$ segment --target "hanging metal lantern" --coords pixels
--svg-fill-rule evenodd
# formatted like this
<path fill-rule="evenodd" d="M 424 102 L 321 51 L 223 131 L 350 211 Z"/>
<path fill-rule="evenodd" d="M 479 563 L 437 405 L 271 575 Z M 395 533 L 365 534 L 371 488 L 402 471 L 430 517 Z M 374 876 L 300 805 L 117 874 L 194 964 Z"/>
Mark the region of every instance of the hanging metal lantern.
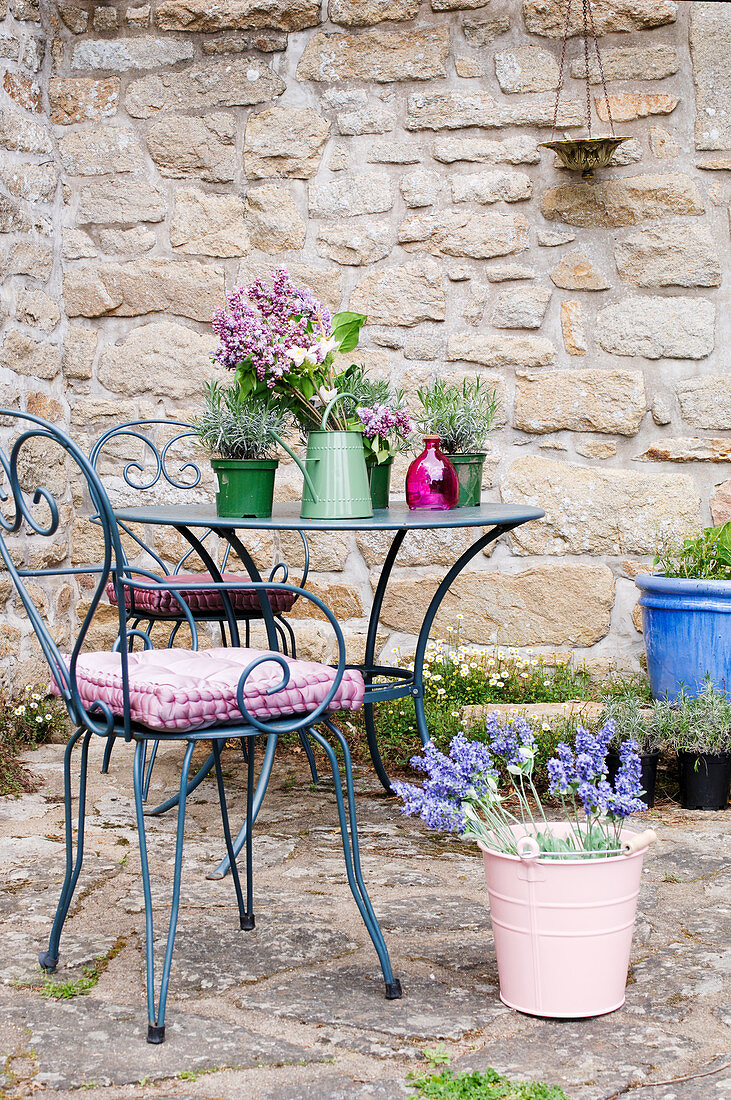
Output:
<path fill-rule="evenodd" d="M 572 139 L 555 139 L 559 104 L 563 83 L 566 47 L 569 36 L 573 0 L 566 0 L 567 5 L 552 130 L 552 140 L 539 144 L 556 152 L 563 166 L 571 171 L 581 172 L 583 179 L 591 179 L 596 168 L 607 167 L 618 147 L 630 138 L 616 136 L 593 16 L 592 0 L 581 0 L 583 7 L 583 22 L 582 29 L 586 90 L 586 120 L 588 137 Z M 592 137 L 591 94 L 589 56 L 590 52 L 589 39 L 591 35 L 602 86 L 607 117 L 611 130 L 611 135 L 600 137 Z"/>

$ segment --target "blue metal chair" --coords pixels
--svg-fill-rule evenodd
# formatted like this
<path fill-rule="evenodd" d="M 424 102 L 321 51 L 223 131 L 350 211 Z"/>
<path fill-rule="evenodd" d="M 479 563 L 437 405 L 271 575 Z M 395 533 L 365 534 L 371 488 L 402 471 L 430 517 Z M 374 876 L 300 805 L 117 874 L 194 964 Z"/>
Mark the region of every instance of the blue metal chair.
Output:
<path fill-rule="evenodd" d="M 185 817 L 191 760 L 196 743 L 202 739 L 211 741 L 222 824 L 242 930 L 254 928 L 251 827 L 247 830 L 245 898 L 234 854 L 220 755 L 224 742 L 231 737 L 248 740 L 246 816 L 251 823 L 254 782 L 253 739 L 263 733 L 272 744 L 279 734 L 304 731 L 322 747 L 332 768 L 348 883 L 380 961 L 387 1000 L 402 996 L 400 983 L 393 975 L 388 951 L 364 883 L 360 865 L 351 761 L 347 742 L 329 715 L 346 677 L 345 656 L 343 634 L 332 612 L 313 593 L 281 582 L 201 583 L 226 593 L 256 584 L 265 620 L 273 633 L 272 613 L 265 590 L 294 590 L 298 598 L 310 600 L 331 624 L 339 645 L 337 667 L 318 666 L 329 685 L 318 701 L 293 717 L 261 718 L 252 713 L 250 687 L 264 665 L 275 663 L 282 672 L 259 698 L 276 698 L 295 679 L 300 664 L 275 650 L 254 653 L 235 686 L 235 716 L 207 725 L 174 729 L 150 728 L 132 706 L 132 672 L 151 652 L 211 661 L 217 652 L 236 656 L 236 650 L 199 651 L 197 626 L 184 597 L 202 585 L 155 579 L 127 565 L 109 498 L 91 463 L 64 432 L 39 417 L 11 410 L 0 410 L 3 423 L 18 423 L 17 435 L 0 454 L 3 475 L 0 491 L 0 553 L 51 669 L 53 681 L 75 728 L 64 753 L 66 872 L 47 949 L 38 956 L 42 969 L 53 972 L 58 964 L 61 933 L 82 870 L 89 743 L 94 735 L 108 742 L 116 737 L 133 747 L 132 775 L 145 904 L 148 1043 L 162 1043 L 165 1036 L 165 1014 L 180 898 Z M 160 983 L 156 988 L 153 952 L 153 913 L 143 806 L 145 759 L 150 741 L 181 741 L 185 746 L 180 777 L 171 906 Z M 24 564 L 26 535 L 51 538 L 59 532 L 63 508 L 52 491 L 41 485 L 29 487 L 24 452 L 39 441 L 48 455 L 59 448 L 69 470 L 87 488 L 92 513 L 103 534 L 102 562 L 81 567 L 29 568 Z M 38 581 L 85 576 L 95 578 L 89 606 L 70 654 L 61 654 L 34 601 Z M 178 602 L 191 634 L 191 650 L 155 650 L 149 633 L 130 625 L 124 592 L 149 590 L 154 584 L 164 584 Z M 119 632 L 112 655 L 85 652 L 85 638 L 111 578 L 117 594 Z M 88 675 L 89 661 L 113 666 L 121 702 L 111 701 Z M 77 822 L 74 844 L 72 758 L 79 743 Z M 131 638 L 138 638 L 145 647 L 140 655 L 129 651 Z M 345 792 L 335 749 L 342 751 Z"/>
<path fill-rule="evenodd" d="M 160 418 L 130 421 L 107 430 L 93 443 L 88 460 L 104 481 L 100 466 L 119 466 L 123 488 L 150 495 L 159 487 L 186 493 L 196 491 L 203 479 L 201 469 L 188 453 L 179 454 L 179 444 L 189 444 L 198 437 L 189 423 Z M 209 527 L 194 537 L 191 532 L 184 532 L 193 542 L 171 567 L 154 548 L 126 523 L 117 520 L 118 526 L 139 549 L 145 566 L 155 571 L 148 576 L 174 577 L 184 573 L 190 561 L 197 558 L 207 571 L 199 579 L 223 580 L 230 558 L 231 544 L 214 546 L 218 538 Z M 222 600 L 218 609 L 212 611 L 190 603 L 190 611 L 196 623 L 205 622 L 218 624 L 222 645 L 239 645 L 238 624 L 243 623 L 245 646 L 250 644 L 252 622 L 264 618 L 264 611 L 248 602 L 245 608 L 232 603 L 224 608 Z M 128 590 L 126 596 L 130 627 L 149 633 L 155 624 L 172 623 L 167 643 L 170 647 L 187 620 L 175 599 L 168 599 L 161 607 L 159 599 L 164 591 L 158 586 L 153 591 L 154 602 L 138 607 L 134 590 Z M 296 636 L 284 614 L 274 610 L 273 621 L 283 653 L 296 656 Z M 301 730 L 300 741 L 307 757 L 313 781 L 319 782 L 316 762 L 307 734 Z M 191 780 L 188 793 L 203 781 L 215 767 L 212 753 Z M 156 741 L 151 747 L 143 788 L 143 801 L 147 798 L 158 747 Z M 309 547 L 304 532 L 299 532 L 304 549 L 302 571 L 298 586 L 305 588 L 309 570 Z M 281 560 L 273 564 L 267 579 L 289 581 L 289 566 Z M 177 805 L 177 794 L 147 813 L 162 814 Z M 116 451 L 126 446 L 137 447 L 142 451 L 136 456 L 121 457 Z M 108 770 L 112 744 L 110 740 L 102 771 Z M 113 602 L 115 590 L 110 582 L 106 591 Z M 292 589 L 293 599 L 285 602 L 289 611 L 297 600 Z M 242 592 L 247 598 L 253 594 L 250 586 Z M 211 585 L 202 591 L 210 596 Z M 129 644 L 134 647 L 134 635 Z M 242 563 L 249 568 L 249 560 Z"/>

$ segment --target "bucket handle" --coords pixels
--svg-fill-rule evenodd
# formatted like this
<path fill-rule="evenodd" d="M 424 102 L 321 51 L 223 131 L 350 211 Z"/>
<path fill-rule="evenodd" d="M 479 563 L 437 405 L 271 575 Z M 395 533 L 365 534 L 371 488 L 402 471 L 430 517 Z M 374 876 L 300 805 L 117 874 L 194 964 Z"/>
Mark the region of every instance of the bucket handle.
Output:
<path fill-rule="evenodd" d="M 268 432 L 274 439 L 295 462 L 301 471 L 309 489 L 314 501 L 319 502 L 319 495 L 316 490 L 310 474 L 305 465 L 297 455 L 290 447 L 280 436 L 277 432 L 270 428 Z"/>
<path fill-rule="evenodd" d="M 355 401 L 358 401 L 355 395 L 349 392 L 343 392 L 337 394 L 327 405 L 323 413 L 320 428 L 320 430 L 327 431 L 327 423 L 331 410 L 337 402 L 345 398 L 350 398 Z"/>
<path fill-rule="evenodd" d="M 644 850 L 657 841 L 657 835 L 653 829 L 649 828 L 641 832 L 632 836 L 632 838 L 623 845 L 623 854 L 630 855 Z"/>
<path fill-rule="evenodd" d="M 516 847 L 517 853 L 521 860 L 526 861 L 537 858 L 540 854 L 540 849 L 538 844 L 534 837 L 528 836 L 523 836 L 517 842 Z"/>

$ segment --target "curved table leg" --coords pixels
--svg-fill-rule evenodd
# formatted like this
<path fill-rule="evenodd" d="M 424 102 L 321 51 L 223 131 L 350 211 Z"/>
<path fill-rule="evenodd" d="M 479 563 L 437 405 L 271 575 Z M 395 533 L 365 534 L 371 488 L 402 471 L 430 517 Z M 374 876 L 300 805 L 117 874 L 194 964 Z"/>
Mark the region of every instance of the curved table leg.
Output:
<path fill-rule="evenodd" d="M 251 814 L 249 814 L 233 843 L 233 852 L 236 857 L 246 843 L 249 832 L 255 821 L 262 804 L 268 784 L 274 759 L 278 738 L 278 734 L 270 734 L 267 738 L 266 748 L 256 788 L 251 799 Z M 217 868 L 212 872 L 206 875 L 206 879 L 215 880 L 224 878 L 231 866 L 228 852 Z M 253 766 L 253 745 L 249 750 Z"/>
<path fill-rule="evenodd" d="M 412 692 L 416 715 L 417 728 L 423 746 L 430 740 L 424 709 L 424 685 L 423 672 L 425 655 L 430 631 L 442 601 L 456 578 L 470 561 L 489 544 L 518 524 L 499 524 L 475 541 L 458 559 L 445 575 L 438 587 L 427 609 L 418 638 L 414 659 L 414 686 Z"/>
<path fill-rule="evenodd" d="M 407 532 L 404 528 L 397 530 L 392 541 L 385 559 L 374 595 L 369 619 L 364 660 L 366 669 L 374 664 L 378 628 L 382 604 L 395 560 Z M 382 761 L 377 741 L 373 711 L 374 703 L 365 703 L 364 708 L 364 719 L 369 750 L 376 773 L 385 790 L 391 794 L 396 793 L 392 790 L 389 778 Z M 372 674 L 365 670 L 364 675 L 366 686 L 372 682 Z"/>

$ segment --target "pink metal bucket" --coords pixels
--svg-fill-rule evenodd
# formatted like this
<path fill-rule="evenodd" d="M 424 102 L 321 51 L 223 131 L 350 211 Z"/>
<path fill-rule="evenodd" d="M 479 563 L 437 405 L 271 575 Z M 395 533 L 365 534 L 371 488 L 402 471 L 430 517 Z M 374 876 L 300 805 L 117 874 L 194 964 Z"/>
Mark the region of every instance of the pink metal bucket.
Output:
<path fill-rule="evenodd" d="M 552 1018 L 573 1018 L 597 1016 L 616 1010 L 624 1003 L 627 973 L 645 848 L 655 838 L 650 830 L 641 835 L 623 829 L 622 842 L 633 850 L 603 859 L 558 860 L 554 857 L 539 857 L 537 843 L 518 825 L 512 829 L 524 838 L 520 844 L 521 856 L 503 854 L 479 845 L 483 853 L 499 974 L 501 1000 L 510 1007 L 529 1014 Z M 568 824 L 551 823 L 554 833 L 564 835 L 571 830 Z"/>

